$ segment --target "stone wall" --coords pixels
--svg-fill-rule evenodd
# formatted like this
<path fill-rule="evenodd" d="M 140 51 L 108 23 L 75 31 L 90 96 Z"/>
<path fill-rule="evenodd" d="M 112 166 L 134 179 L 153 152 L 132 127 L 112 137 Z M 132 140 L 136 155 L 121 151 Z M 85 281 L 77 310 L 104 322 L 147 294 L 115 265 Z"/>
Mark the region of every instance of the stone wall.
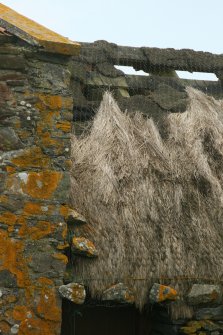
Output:
<path fill-rule="evenodd" d="M 164 113 L 184 111 L 187 100 L 185 86 L 192 85 L 218 98 L 222 98 L 221 80 L 216 82 L 202 82 L 181 80 L 175 76 L 173 63 L 168 63 L 167 55 L 156 63 L 156 50 L 152 50 L 152 56 L 145 49 L 119 47 L 105 42 L 97 42 L 93 44 L 82 44 L 81 56 L 74 56 L 71 64 L 69 56 L 47 53 L 12 36 L 0 33 L 0 225 L 0 334 L 38 334 L 49 335 L 60 334 L 61 314 L 61 299 L 58 294 L 78 304 L 84 303 L 86 293 L 84 287 L 72 282 L 66 265 L 68 261 L 65 250 L 69 247 L 67 243 L 67 221 L 75 224 L 84 220 L 77 213 L 69 209 L 69 191 L 70 143 L 71 125 L 74 117 L 74 126 L 79 132 L 93 116 L 105 89 L 112 90 L 121 107 L 131 112 L 138 109 L 148 116 L 153 116 L 158 123 Z M 194 307 L 194 312 L 190 319 L 185 319 L 174 322 L 167 317 L 168 301 L 153 301 L 159 308 L 155 309 L 153 335 L 162 334 L 198 334 L 218 335 L 223 333 L 222 328 L 223 317 L 221 287 L 217 285 L 217 293 L 201 291 L 202 298 L 190 302 Z M 113 66 L 116 65 L 132 65 L 137 69 L 142 69 L 149 72 L 151 76 L 127 76 Z M 222 68 L 221 57 L 214 57 L 214 62 L 218 65 L 214 65 L 211 55 L 199 55 L 209 62 L 209 68 L 204 66 L 200 69 L 216 73 L 221 78 Z M 83 253 L 83 242 L 73 236 L 72 242 L 76 248 L 73 253 L 81 254 L 89 252 L 88 243 Z M 181 69 L 198 70 L 200 63 L 195 60 L 189 68 L 185 58 L 185 53 L 181 53 L 182 63 Z M 198 286 L 192 296 L 200 293 Z M 77 241 L 81 246 L 81 251 L 77 247 Z M 204 300 L 209 293 L 209 301 Z M 193 59 L 198 54 L 191 54 Z M 203 290 L 211 289 L 203 286 Z"/>
<path fill-rule="evenodd" d="M 223 99 L 222 79 L 223 61 L 222 55 L 212 55 L 208 53 L 198 52 L 191 50 L 179 50 L 169 49 L 165 50 L 150 48 L 121 47 L 104 41 L 98 41 L 94 43 L 82 43 L 80 55 L 72 59 L 71 69 L 73 81 L 74 109 L 74 127 L 76 134 L 81 133 L 88 123 L 94 116 L 105 90 L 112 91 L 122 110 L 126 110 L 130 113 L 139 110 L 146 116 L 153 117 L 158 125 L 162 125 L 162 118 L 164 114 L 185 111 L 187 101 L 186 86 L 192 86 L 218 99 Z M 183 291 L 166 286 L 155 284 L 150 293 L 147 308 L 152 312 L 152 330 L 151 335 L 175 335 L 179 334 L 202 335 L 218 335 L 223 334 L 223 308 L 222 285 L 208 282 L 188 280 Z M 122 282 L 107 289 L 102 296 L 103 301 L 113 303 L 134 303 L 134 294 L 130 295 L 127 287 L 123 287 Z M 186 80 L 177 78 L 175 70 L 182 70 L 215 73 L 220 80 L 214 82 L 208 81 Z M 114 65 L 132 65 L 135 69 L 149 72 L 149 76 L 126 75 L 121 71 L 115 68 Z M 63 288 L 64 297 L 68 297 L 72 301 L 67 295 L 74 284 L 68 284 L 74 280 L 70 274 L 67 267 L 66 278 L 66 284 Z M 171 318 L 171 308 L 178 312 L 178 316 Z M 80 250 L 76 250 L 77 257 L 80 257 Z M 85 257 L 89 257 L 88 250 L 85 250 Z M 126 300 L 126 296 L 131 296 L 131 301 Z M 83 298 L 82 301 L 77 303 L 85 303 Z M 80 296 L 85 298 L 84 293 Z"/>
<path fill-rule="evenodd" d="M 223 334 L 223 306 L 222 285 L 204 284 L 191 284 L 187 283 L 188 289 L 183 295 L 179 290 L 175 290 L 170 287 L 158 284 L 154 284 L 150 292 L 149 302 L 153 304 L 152 321 L 152 335 L 176 335 L 180 334 L 195 335 L 218 335 Z"/>
<path fill-rule="evenodd" d="M 223 98 L 222 80 L 223 66 L 223 59 L 222 55 L 215 55 L 203 52 L 196 52 L 192 50 L 181 50 L 169 49 L 147 48 L 125 47 L 103 41 L 97 41 L 93 43 L 81 43 L 81 51 L 79 56 L 73 57 L 71 70 L 75 89 L 73 92 L 74 96 L 74 119 L 76 132 L 79 133 L 93 116 L 100 103 L 103 94 L 105 90 L 112 91 L 122 110 L 126 110 L 130 113 L 139 110 L 146 116 L 152 117 L 159 126 L 163 116 L 168 113 L 175 112 L 183 112 L 187 104 L 187 95 L 185 91 L 186 86 L 191 86 L 217 98 L 215 99 Z M 220 81 L 213 81 L 191 80 L 181 79 L 176 75 L 175 70 L 215 73 Z M 126 75 L 113 65 L 131 66 L 136 70 L 144 70 L 146 75 Z"/>
<path fill-rule="evenodd" d="M 61 312 L 61 300 L 58 293 L 58 288 L 63 282 L 63 275 L 68 258 L 63 254 L 66 236 L 66 225 L 64 219 L 67 215 L 69 194 L 70 138 L 73 102 L 70 87 L 69 57 L 56 54 L 46 53 L 37 48 L 32 47 L 7 33 L 0 35 L 0 187 L 0 334 L 41 334 L 45 335 L 60 334 Z"/>

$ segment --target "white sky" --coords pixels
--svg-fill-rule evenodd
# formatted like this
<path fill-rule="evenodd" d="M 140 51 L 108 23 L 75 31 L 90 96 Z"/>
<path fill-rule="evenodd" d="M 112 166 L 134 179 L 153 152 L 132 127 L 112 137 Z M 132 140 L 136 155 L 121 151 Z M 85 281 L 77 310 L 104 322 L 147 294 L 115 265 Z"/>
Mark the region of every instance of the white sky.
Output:
<path fill-rule="evenodd" d="M 4 4 L 16 10 L 22 14 L 73 40 L 77 41 L 92 42 L 92 41 L 102 39 L 122 45 L 158 47 L 187 48 L 196 50 L 209 51 L 215 53 L 223 53 L 223 45 L 222 41 L 223 27 L 223 0 L 62 0 L 0 0 Z"/>

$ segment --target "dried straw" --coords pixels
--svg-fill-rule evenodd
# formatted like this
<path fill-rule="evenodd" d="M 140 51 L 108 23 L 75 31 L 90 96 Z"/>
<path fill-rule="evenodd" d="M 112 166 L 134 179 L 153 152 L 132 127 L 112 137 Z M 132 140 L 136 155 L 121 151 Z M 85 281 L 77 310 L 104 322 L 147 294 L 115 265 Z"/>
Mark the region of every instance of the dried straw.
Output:
<path fill-rule="evenodd" d="M 204 280 L 221 280 L 223 269 L 223 245 L 222 241 L 223 205 L 223 137 L 222 108 L 221 103 L 191 88 L 187 88 L 189 103 L 186 112 L 170 114 L 165 119 L 168 137 L 163 140 L 152 119 L 145 119 L 137 111 L 134 116 L 122 113 L 110 93 L 106 93 L 89 132 L 80 138 L 72 137 L 72 156 L 73 160 L 72 177 L 72 205 L 88 219 L 89 225 L 83 230 L 83 234 L 94 242 L 99 251 L 99 257 L 95 260 L 78 257 L 75 261 L 75 278 L 88 286 L 93 297 L 99 297 L 104 290 L 114 283 L 123 282 L 130 286 L 136 293 L 136 305 L 141 308 L 147 301 L 149 288 L 153 282 L 166 277 L 165 283 L 187 279 Z"/>

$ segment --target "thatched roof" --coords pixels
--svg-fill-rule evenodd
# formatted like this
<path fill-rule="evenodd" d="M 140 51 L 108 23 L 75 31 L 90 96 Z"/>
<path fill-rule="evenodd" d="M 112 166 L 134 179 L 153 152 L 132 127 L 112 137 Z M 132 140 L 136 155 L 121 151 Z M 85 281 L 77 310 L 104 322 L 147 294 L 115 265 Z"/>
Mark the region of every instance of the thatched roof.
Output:
<path fill-rule="evenodd" d="M 149 288 L 154 281 L 162 277 L 167 278 L 167 282 L 173 279 L 191 278 L 217 280 L 222 279 L 223 267 L 223 237 L 222 233 L 223 213 L 223 137 L 222 108 L 221 103 L 192 88 L 188 88 L 189 102 L 187 112 L 168 114 L 165 121 L 168 136 L 163 139 L 152 119 L 144 119 L 138 112 L 133 117 L 121 112 L 111 95 L 106 93 L 89 132 L 81 138 L 73 137 L 72 203 L 75 208 L 86 217 L 89 223 L 82 233 L 95 243 L 99 251 L 99 257 L 93 260 L 79 257 L 75 261 L 75 272 L 77 279 L 88 286 L 93 297 L 99 297 L 102 292 L 114 283 L 123 282 L 135 291 L 137 305 L 142 307 L 147 299 Z"/>

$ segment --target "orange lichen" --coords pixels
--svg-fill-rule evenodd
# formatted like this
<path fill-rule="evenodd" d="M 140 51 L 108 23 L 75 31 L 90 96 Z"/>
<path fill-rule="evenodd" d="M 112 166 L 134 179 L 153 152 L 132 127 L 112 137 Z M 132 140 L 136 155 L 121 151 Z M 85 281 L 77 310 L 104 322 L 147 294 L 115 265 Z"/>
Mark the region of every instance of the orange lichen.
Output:
<path fill-rule="evenodd" d="M 10 334 L 10 329 L 11 327 L 9 323 L 5 321 L 0 321 L 0 330 L 2 334 Z"/>
<path fill-rule="evenodd" d="M 57 144 L 60 148 L 61 144 L 59 141 L 51 137 L 51 133 L 48 131 L 43 132 L 43 128 L 38 126 L 37 128 L 37 132 L 40 138 L 40 141 L 44 147 L 52 147 L 57 148 Z M 58 151 L 57 149 L 56 151 Z"/>
<path fill-rule="evenodd" d="M 28 175 L 27 182 L 22 184 L 22 191 L 26 193 L 34 198 L 41 199 L 49 199 L 53 194 L 58 186 L 60 181 L 62 177 L 62 172 L 52 171 L 47 170 L 42 172 L 36 173 L 38 172 L 32 172 L 28 173 Z"/>
<path fill-rule="evenodd" d="M 160 285 L 159 290 L 159 302 L 161 302 L 167 300 L 176 300 L 178 295 L 177 291 L 174 289 L 168 286 L 162 285 Z"/>
<path fill-rule="evenodd" d="M 29 278 L 27 265 L 30 261 L 30 259 L 26 259 L 23 254 L 24 248 L 22 241 L 16 241 L 10 238 L 9 237 L 7 231 L 0 230 L 0 270 L 5 269 L 16 275 L 18 287 L 23 287 L 25 290 L 25 298 L 26 303 L 23 305 L 17 305 L 5 311 L 4 316 L 7 319 L 12 319 L 21 321 L 18 334 L 25 335 L 35 334 L 54 335 L 56 334 L 59 326 L 60 328 L 61 314 L 59 300 L 57 300 L 57 292 L 54 286 L 54 282 L 50 279 L 45 277 L 40 277 L 35 281 L 31 282 Z M 0 330 L 9 333 L 10 329 L 5 321 L 0 322 Z M 36 309 L 40 317 L 40 318 L 33 314 L 34 305 L 33 298 L 35 296 L 38 303 Z M 62 261 L 67 257 L 63 255 L 57 254 L 56 258 Z M 18 299 L 14 296 L 10 296 L 10 302 L 14 302 Z"/>
<path fill-rule="evenodd" d="M 42 150 L 38 147 L 33 147 L 28 149 L 20 155 L 12 159 L 12 163 L 21 168 L 32 167 L 43 167 L 41 168 L 49 167 L 50 163 L 50 158 L 43 154 Z"/>
<path fill-rule="evenodd" d="M 0 195 L 0 203 L 2 203 L 7 204 L 8 202 L 8 197 L 5 195 Z"/>
<path fill-rule="evenodd" d="M 37 127 L 37 133 L 39 137 L 39 139 L 37 142 L 37 144 L 45 147 L 46 148 L 53 148 L 54 152 L 59 155 L 59 154 L 64 153 L 64 142 L 59 138 L 54 138 L 52 134 L 52 131 L 45 129 L 49 129 L 51 127 L 46 128 L 43 124 L 39 124 Z"/>
<path fill-rule="evenodd" d="M 27 215 L 39 215 L 43 213 L 42 209 L 40 208 L 42 207 L 41 204 L 37 203 L 29 202 L 27 202 L 24 207 L 24 214 Z"/>
<path fill-rule="evenodd" d="M 37 312 L 46 320 L 55 321 L 59 321 L 61 316 L 61 312 L 59 308 L 58 307 L 58 302 L 56 298 L 56 294 L 55 290 L 47 288 L 43 288 L 41 292 L 40 299 L 37 308 Z"/>
<path fill-rule="evenodd" d="M 41 215 L 50 214 L 54 211 L 52 210 L 56 210 L 56 206 L 46 204 L 42 203 L 27 202 L 24 206 L 24 215 L 26 216 Z"/>
<path fill-rule="evenodd" d="M 18 300 L 18 299 L 19 298 L 14 295 L 3 295 L 0 300 L 0 309 L 2 305 L 3 306 L 6 306 L 15 302 Z"/>
<path fill-rule="evenodd" d="M 68 259 L 66 255 L 60 253 L 56 253 L 52 255 L 53 257 L 59 260 L 60 260 L 66 264 L 68 263 Z"/>
<path fill-rule="evenodd" d="M 67 121 L 61 121 L 57 123 L 56 126 L 56 127 L 64 132 L 69 133 L 71 132 L 71 123 Z"/>
<path fill-rule="evenodd" d="M 64 215 L 65 220 L 67 218 L 70 208 L 66 205 L 62 205 L 60 208 L 60 213 L 63 217 Z"/>
<path fill-rule="evenodd" d="M 59 117 L 59 111 L 55 111 L 43 110 L 41 114 L 41 119 L 38 123 L 38 127 L 42 127 L 42 128 L 44 131 L 49 130 L 53 130 L 48 128 L 51 127 L 52 127 L 55 122 L 56 124 L 56 121 Z"/>
<path fill-rule="evenodd" d="M 13 317 L 15 320 L 19 320 L 21 321 L 26 318 L 27 318 L 27 314 L 31 312 L 29 308 L 25 306 L 15 306 L 14 310 L 13 311 Z"/>
<path fill-rule="evenodd" d="M 38 279 L 38 283 L 39 283 L 43 286 L 53 286 L 54 284 L 54 283 L 51 279 L 44 277 L 39 277 Z"/>
<path fill-rule="evenodd" d="M 69 244 L 67 243 L 60 243 L 62 244 L 58 244 L 57 247 L 58 250 L 63 250 L 69 247 Z"/>
<path fill-rule="evenodd" d="M 14 167 L 10 166 L 6 166 L 6 169 L 7 173 L 14 173 L 16 170 Z"/>
<path fill-rule="evenodd" d="M 18 216 L 18 219 L 17 224 L 23 226 L 25 226 L 27 222 L 26 217 L 22 216 Z"/>
<path fill-rule="evenodd" d="M 134 295 L 128 292 L 126 292 L 124 296 L 124 300 L 128 302 L 129 303 L 134 303 L 135 302 L 135 298 Z"/>
<path fill-rule="evenodd" d="M 72 245 L 76 252 L 85 254 L 86 256 L 91 257 L 95 257 L 99 254 L 98 253 L 95 246 L 93 242 L 84 237 L 78 237 L 74 236 L 72 240 Z"/>
<path fill-rule="evenodd" d="M 41 215 L 48 215 L 53 213 L 51 212 L 56 212 L 57 210 L 57 206 L 53 205 L 46 204 L 41 202 L 42 203 L 31 202 L 27 202 L 26 204 L 25 202 L 23 214 L 26 216 Z"/>
<path fill-rule="evenodd" d="M 3 27 L 7 28 L 7 31 L 11 32 L 15 35 L 24 40 L 33 44 L 34 40 L 35 44 L 43 47 L 50 52 L 63 54 L 68 55 L 76 55 L 79 53 L 80 45 L 48 29 L 32 20 L 31 20 L 20 14 L 8 7 L 4 5 L 0 4 L 0 15 L 2 28 Z"/>
<path fill-rule="evenodd" d="M 54 324 L 52 325 L 47 322 L 46 321 L 39 318 L 33 318 L 29 319 L 25 318 L 20 324 L 18 335 L 31 335 L 29 334 L 36 335 L 55 335 L 55 326 Z"/>
<path fill-rule="evenodd" d="M 67 226 L 65 223 L 64 228 L 62 232 L 62 236 L 64 240 L 67 238 L 67 234 L 68 230 Z"/>
<path fill-rule="evenodd" d="M 17 301 L 17 297 L 14 295 L 8 295 L 7 298 L 7 302 L 12 303 Z"/>
<path fill-rule="evenodd" d="M 0 230 L 0 270 L 7 270 L 9 271 L 16 276 L 17 280 L 17 283 L 19 287 L 25 287 L 30 285 L 29 277 L 28 272 L 27 266 L 23 256 L 23 251 L 24 249 L 23 242 L 19 240 L 15 240 L 8 237 L 8 233 L 6 231 Z"/>
<path fill-rule="evenodd" d="M 61 96 L 51 95 L 39 94 L 38 99 L 39 97 L 39 101 L 36 105 L 36 106 L 39 110 L 43 111 L 47 109 L 54 110 L 60 110 L 62 107 L 62 98 Z"/>
<path fill-rule="evenodd" d="M 10 212 L 5 212 L 1 215 L 0 216 L 0 222 L 4 223 L 5 224 L 10 226 L 15 224 L 17 220 L 17 216 L 14 214 Z"/>
<path fill-rule="evenodd" d="M 33 240 L 37 240 L 42 238 L 52 233 L 53 229 L 53 228 L 50 223 L 51 222 L 43 221 L 38 221 L 34 227 L 28 227 L 27 225 L 23 225 L 19 231 L 19 235 L 25 237 L 25 236 L 29 236 L 29 238 Z"/>
<path fill-rule="evenodd" d="M 57 111 L 62 109 L 72 109 L 73 104 L 73 100 L 72 97 L 63 97 L 56 95 L 54 95 L 38 94 L 39 102 L 37 102 L 36 107 L 37 108 L 41 111 L 48 110 L 52 110 Z"/>

